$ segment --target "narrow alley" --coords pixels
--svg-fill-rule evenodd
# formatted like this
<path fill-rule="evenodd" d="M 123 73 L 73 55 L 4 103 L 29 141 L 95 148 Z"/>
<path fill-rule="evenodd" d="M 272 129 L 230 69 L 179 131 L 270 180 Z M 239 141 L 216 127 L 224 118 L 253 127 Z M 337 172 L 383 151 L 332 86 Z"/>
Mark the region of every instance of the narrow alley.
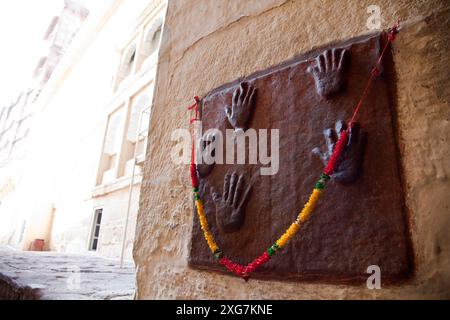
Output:
<path fill-rule="evenodd" d="M 121 269 L 118 260 L 106 259 L 92 255 L 66 254 L 51 252 L 43 252 L 17 251 L 8 247 L 0 246 L 0 300 L 21 299 L 28 299 L 65 300 L 69 299 L 88 300 L 124 300 L 133 299 L 134 293 L 135 279 L 134 266 L 130 263 L 126 264 Z"/>

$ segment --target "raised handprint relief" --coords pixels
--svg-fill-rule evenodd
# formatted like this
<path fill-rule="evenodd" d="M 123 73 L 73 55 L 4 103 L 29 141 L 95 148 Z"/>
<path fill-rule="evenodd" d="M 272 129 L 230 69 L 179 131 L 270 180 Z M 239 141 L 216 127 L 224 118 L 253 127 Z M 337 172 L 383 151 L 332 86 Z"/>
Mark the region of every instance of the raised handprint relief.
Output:
<path fill-rule="evenodd" d="M 346 184 L 351 183 L 357 179 L 361 171 L 365 146 L 367 139 L 367 133 L 361 130 L 359 123 L 354 123 L 350 129 L 350 134 L 348 143 L 337 168 L 332 176 L 333 179 L 337 182 Z M 318 146 L 312 150 L 313 154 L 319 156 L 325 166 L 326 165 L 333 151 L 335 143 L 339 138 L 342 131 L 346 129 L 346 124 L 340 120 L 336 122 L 335 129 L 327 129 L 323 131 L 326 144 L 326 149 L 324 153 Z"/>
<path fill-rule="evenodd" d="M 212 197 L 216 207 L 216 221 L 219 228 L 222 232 L 229 233 L 238 231 L 243 225 L 245 218 L 245 208 L 251 188 L 251 186 L 247 186 L 244 191 L 244 185 L 245 183 L 243 175 L 239 175 L 234 172 L 232 174 L 227 173 L 224 179 L 223 191 L 221 194 L 216 192 L 212 187 L 211 190 Z"/>
<path fill-rule="evenodd" d="M 196 167 L 198 175 L 202 178 L 208 176 L 214 168 L 215 163 L 214 159 L 215 155 L 214 143 L 213 143 L 216 139 L 215 133 L 206 133 L 199 141 L 199 146 L 201 151 L 201 155 L 202 163 L 197 163 Z"/>
<path fill-rule="evenodd" d="M 233 92 L 232 102 L 231 109 L 229 105 L 225 107 L 225 112 L 229 122 L 237 132 L 239 130 L 246 131 L 246 126 L 251 115 L 254 106 L 256 95 L 256 90 L 253 85 L 246 82 L 242 82 L 238 88 Z"/>
<path fill-rule="evenodd" d="M 348 50 L 344 49 L 340 49 L 332 48 L 334 49 L 325 50 L 323 53 L 316 57 L 314 66 L 309 66 L 307 71 L 313 75 L 315 82 L 317 93 L 323 97 L 327 98 L 343 90 L 345 86 L 345 66 L 346 58 L 348 55 Z"/>

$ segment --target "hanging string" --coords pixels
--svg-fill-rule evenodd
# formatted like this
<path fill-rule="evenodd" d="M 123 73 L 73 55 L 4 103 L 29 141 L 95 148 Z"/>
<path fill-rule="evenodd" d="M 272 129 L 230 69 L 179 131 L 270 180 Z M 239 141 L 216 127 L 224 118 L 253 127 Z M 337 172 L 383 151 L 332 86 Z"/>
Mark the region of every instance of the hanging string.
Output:
<path fill-rule="evenodd" d="M 372 69 L 369 78 L 363 91 L 363 93 L 354 110 L 353 114 L 349 123 L 350 127 L 355 121 L 362 105 L 367 95 L 369 89 L 374 79 L 381 73 L 380 68 L 384 55 L 390 43 L 394 41 L 399 31 L 400 26 L 400 22 L 401 21 L 397 20 L 396 24 L 388 30 L 387 40 L 377 61 L 375 65 Z"/>
<path fill-rule="evenodd" d="M 195 112 L 195 117 L 190 119 L 190 123 L 191 125 L 194 121 L 199 120 L 199 106 L 200 100 L 198 96 L 195 96 L 194 98 L 195 102 L 190 106 L 186 109 L 190 110 L 194 110 Z"/>
<path fill-rule="evenodd" d="M 198 177 L 196 170 L 195 157 L 195 131 L 194 126 L 192 126 L 191 133 L 192 144 L 191 151 L 191 156 L 190 171 L 192 186 L 196 189 L 197 189 L 199 184 Z M 198 96 L 194 96 L 195 103 L 188 107 L 188 110 L 194 110 L 195 112 L 195 117 L 191 118 L 190 121 L 191 126 L 195 121 L 199 120 L 199 110 L 198 112 L 199 107 L 199 103 L 200 101 Z"/>

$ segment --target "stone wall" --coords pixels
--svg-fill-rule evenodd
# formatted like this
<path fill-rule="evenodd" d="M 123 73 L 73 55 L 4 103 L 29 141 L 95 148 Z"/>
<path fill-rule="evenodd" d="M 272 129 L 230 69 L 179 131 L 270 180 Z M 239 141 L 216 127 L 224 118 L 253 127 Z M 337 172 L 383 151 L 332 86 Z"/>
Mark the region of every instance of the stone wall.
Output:
<path fill-rule="evenodd" d="M 450 4 L 446 1 L 377 1 L 383 17 L 383 29 L 391 26 L 398 17 L 402 20 L 402 31 L 393 45 L 397 91 L 396 100 L 401 160 L 404 171 L 405 189 L 415 261 L 415 274 L 408 282 L 395 286 L 382 286 L 382 290 L 368 290 L 365 283 L 352 286 L 315 283 L 276 282 L 252 280 L 247 283 L 235 277 L 190 269 L 187 263 L 192 220 L 192 197 L 187 165 L 174 165 L 169 159 L 171 131 L 178 128 L 187 128 L 190 116 L 184 107 L 191 103 L 194 95 L 203 96 L 209 91 L 223 84 L 274 65 L 323 45 L 370 33 L 366 26 L 367 8 L 373 1 L 293 1 L 271 0 L 231 1 L 180 0 L 169 2 L 161 49 L 144 178 L 142 185 L 134 256 L 137 267 L 138 298 L 172 298 L 176 299 L 209 298 L 247 299 L 396 298 L 450 298 L 450 237 L 449 192 L 450 149 L 448 141 L 450 134 L 449 82 Z"/>
<path fill-rule="evenodd" d="M 16 283 L 9 278 L 0 274 L 0 300 L 39 300 L 39 293 L 31 288 L 26 286 L 22 286 Z"/>

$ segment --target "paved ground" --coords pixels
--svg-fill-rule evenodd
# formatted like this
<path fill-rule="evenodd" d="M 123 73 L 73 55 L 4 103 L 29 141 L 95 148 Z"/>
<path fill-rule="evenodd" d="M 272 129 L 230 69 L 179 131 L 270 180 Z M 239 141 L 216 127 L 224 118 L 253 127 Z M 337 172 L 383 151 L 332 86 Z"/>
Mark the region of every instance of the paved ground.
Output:
<path fill-rule="evenodd" d="M 0 299 L 48 299 L 52 300 L 67 299 L 98 299 L 102 300 L 117 299 L 133 299 L 135 280 L 134 266 L 130 263 L 125 265 L 123 269 L 119 269 L 119 261 L 107 259 L 89 255 L 67 254 L 48 252 L 23 252 L 0 246 Z"/>

